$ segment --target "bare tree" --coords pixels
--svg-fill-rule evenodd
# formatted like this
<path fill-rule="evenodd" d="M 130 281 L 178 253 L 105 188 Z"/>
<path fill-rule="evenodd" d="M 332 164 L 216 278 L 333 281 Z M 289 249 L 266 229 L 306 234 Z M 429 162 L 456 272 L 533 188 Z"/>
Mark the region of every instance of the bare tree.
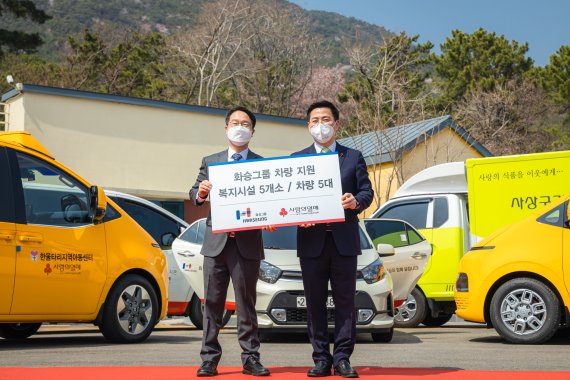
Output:
<path fill-rule="evenodd" d="M 497 86 L 494 90 L 488 91 L 477 89 L 473 91 L 461 102 L 456 107 L 456 118 L 469 132 L 476 139 L 495 155 L 503 155 L 527 153 L 548 150 L 554 139 L 545 129 L 551 105 L 543 91 L 528 81 L 517 83 L 512 81 L 505 84 Z"/>
<path fill-rule="evenodd" d="M 291 116 L 299 113 L 299 105 L 298 100 L 302 95 L 308 82 L 306 78 L 311 76 L 315 61 L 319 58 L 319 43 L 309 31 L 309 21 L 297 7 L 284 7 L 282 1 L 270 0 L 259 0 L 250 2 L 249 19 L 256 20 L 248 25 L 246 35 L 251 36 L 244 45 L 244 49 L 239 53 L 239 59 L 230 63 L 232 71 L 237 73 L 232 78 L 235 88 L 235 96 L 238 103 L 246 104 L 256 111 L 271 114 L 283 116 Z M 239 71 L 244 67 L 248 67 L 249 71 Z"/>
<path fill-rule="evenodd" d="M 291 116 L 302 118 L 306 118 L 306 111 L 310 104 L 318 100 L 328 100 L 334 103 L 338 95 L 344 88 L 346 80 L 346 70 L 341 64 L 334 67 L 328 67 L 320 66 L 316 68 L 311 72 L 306 74 L 305 78 L 301 80 L 305 85 L 304 91 L 297 94 L 293 100 L 293 104 L 296 104 L 295 111 Z M 348 115 L 351 111 L 344 103 L 341 107 L 341 115 Z"/>
<path fill-rule="evenodd" d="M 165 68 L 166 81 L 171 84 L 168 90 L 174 98 L 183 102 L 209 106 L 225 106 L 238 103 L 249 106 L 253 111 L 283 116 L 299 115 L 299 100 L 303 95 L 315 62 L 319 57 L 319 42 L 308 31 L 309 21 L 298 7 L 290 6 L 278 0 L 217 0 L 204 3 L 197 25 L 188 30 L 180 31 L 169 40 L 170 47 Z"/>
<path fill-rule="evenodd" d="M 380 157 L 387 154 L 394 165 L 388 176 L 382 176 L 381 162 L 371 163 L 369 167 L 374 174 L 372 179 L 376 192 L 376 200 L 379 205 L 381 199 L 388 199 L 393 185 L 400 185 L 405 179 L 403 167 L 401 144 L 403 136 L 396 126 L 427 118 L 426 106 L 430 88 L 425 85 L 426 75 L 427 55 L 433 46 L 429 43 L 422 45 L 416 43 L 418 36 L 410 37 L 403 33 L 387 39 L 379 45 L 373 46 L 356 45 L 346 51 L 354 71 L 352 78 L 346 86 L 345 90 L 339 97 L 344 104 L 349 106 L 352 110 L 345 133 L 347 135 L 360 135 L 367 134 L 367 140 L 374 144 L 375 156 Z M 381 185 L 385 187 L 381 193 Z"/>
<path fill-rule="evenodd" d="M 230 69 L 230 63 L 236 59 L 247 41 L 253 37 L 250 26 L 254 21 L 250 16 L 250 2 L 242 0 L 217 0 L 204 3 L 200 18 L 196 27 L 189 31 L 179 34 L 172 42 L 171 57 L 178 58 L 188 69 L 180 71 L 186 75 L 178 74 L 177 83 L 182 82 L 185 89 L 185 102 L 193 101 L 199 105 L 211 106 L 221 86 L 229 81 L 241 72 L 247 71 L 248 67 L 235 65 Z M 169 75 L 176 75 L 172 69 Z"/>

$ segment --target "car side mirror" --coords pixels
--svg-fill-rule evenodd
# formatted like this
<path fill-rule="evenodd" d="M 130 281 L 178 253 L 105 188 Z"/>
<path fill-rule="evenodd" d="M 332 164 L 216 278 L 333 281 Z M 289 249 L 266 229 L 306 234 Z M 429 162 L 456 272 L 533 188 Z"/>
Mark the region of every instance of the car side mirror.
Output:
<path fill-rule="evenodd" d="M 377 245 L 377 251 L 380 257 L 384 257 L 393 256 L 395 255 L 395 251 L 394 247 L 390 244 L 382 244 L 382 243 Z"/>
<path fill-rule="evenodd" d="M 161 246 L 164 247 L 171 247 L 176 237 L 174 233 L 170 232 L 167 232 L 161 235 Z"/>
<path fill-rule="evenodd" d="M 89 214 L 90 218 L 94 223 L 98 223 L 104 218 L 106 210 L 107 204 L 106 200 L 106 196 L 102 188 L 96 186 L 92 186 L 89 191 Z"/>

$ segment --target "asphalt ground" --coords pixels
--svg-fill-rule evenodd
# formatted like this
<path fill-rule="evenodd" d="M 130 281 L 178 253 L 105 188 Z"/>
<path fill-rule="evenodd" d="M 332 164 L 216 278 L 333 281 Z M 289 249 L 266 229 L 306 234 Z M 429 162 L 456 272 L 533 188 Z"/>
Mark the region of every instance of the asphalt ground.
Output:
<path fill-rule="evenodd" d="M 543 345 L 511 345 L 502 340 L 494 330 L 481 325 L 454 320 L 439 328 L 396 329 L 391 343 L 374 343 L 369 334 L 359 334 L 351 362 L 355 367 L 409 368 L 526 371 L 570 371 L 570 337 L 558 336 Z M 199 355 L 201 344 L 202 331 L 198 330 L 185 318 L 173 318 L 161 321 L 148 339 L 141 344 L 114 344 L 106 341 L 95 326 L 84 324 L 45 324 L 36 335 L 22 341 L 12 341 L 0 339 L 0 367 L 146 366 L 198 366 L 201 362 Z M 305 334 L 289 334 L 272 334 L 261 345 L 261 360 L 267 366 L 292 367 L 307 367 L 312 365 L 311 347 Z M 219 335 L 224 354 L 219 366 L 241 366 L 240 349 L 237 340 L 235 316 Z"/>

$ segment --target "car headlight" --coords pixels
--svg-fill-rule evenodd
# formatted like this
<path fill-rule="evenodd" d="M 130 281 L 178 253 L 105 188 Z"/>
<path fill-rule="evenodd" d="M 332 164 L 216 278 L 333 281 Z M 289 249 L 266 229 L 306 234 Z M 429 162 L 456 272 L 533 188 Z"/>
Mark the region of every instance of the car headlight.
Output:
<path fill-rule="evenodd" d="M 383 279 L 385 275 L 385 268 L 382 261 L 378 257 L 376 260 L 361 270 L 362 275 L 367 284 L 371 284 L 379 281 Z"/>
<path fill-rule="evenodd" d="M 260 263 L 259 279 L 265 282 L 272 284 L 276 282 L 280 277 L 282 273 L 281 269 L 263 260 Z"/>

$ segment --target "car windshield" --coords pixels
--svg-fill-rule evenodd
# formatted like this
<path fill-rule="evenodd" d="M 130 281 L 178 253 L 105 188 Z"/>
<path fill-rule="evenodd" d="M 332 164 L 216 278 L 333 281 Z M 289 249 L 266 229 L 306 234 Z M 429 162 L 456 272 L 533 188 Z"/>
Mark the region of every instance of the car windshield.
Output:
<path fill-rule="evenodd" d="M 284 227 L 278 227 L 277 231 L 271 232 L 263 231 L 263 240 L 265 249 L 272 249 L 293 250 L 297 250 L 297 240 L 296 236 L 297 226 L 286 226 Z M 368 249 L 372 248 L 371 244 L 363 231 L 359 228 L 360 235 L 361 249 Z"/>

